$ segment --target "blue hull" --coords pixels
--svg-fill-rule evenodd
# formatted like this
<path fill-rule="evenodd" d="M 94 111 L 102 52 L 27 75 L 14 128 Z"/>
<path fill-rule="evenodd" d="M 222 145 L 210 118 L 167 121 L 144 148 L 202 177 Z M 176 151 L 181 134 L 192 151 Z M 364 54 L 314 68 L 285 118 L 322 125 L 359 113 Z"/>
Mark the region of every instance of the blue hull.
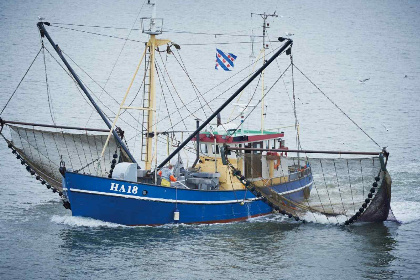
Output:
<path fill-rule="evenodd" d="M 64 191 L 70 203 L 73 216 L 88 217 L 104 221 L 126 225 L 158 225 L 174 223 L 174 210 L 178 210 L 180 214 L 178 223 L 219 223 L 243 220 L 248 218 L 271 213 L 272 208 L 248 191 L 244 190 L 228 191 L 209 191 L 182 189 L 130 182 L 67 172 L 63 181 Z M 299 201 L 303 199 L 303 186 L 311 187 L 312 181 L 310 176 L 299 180 L 272 187 L 278 192 L 286 192 L 295 191 L 286 195 L 287 198 Z"/>

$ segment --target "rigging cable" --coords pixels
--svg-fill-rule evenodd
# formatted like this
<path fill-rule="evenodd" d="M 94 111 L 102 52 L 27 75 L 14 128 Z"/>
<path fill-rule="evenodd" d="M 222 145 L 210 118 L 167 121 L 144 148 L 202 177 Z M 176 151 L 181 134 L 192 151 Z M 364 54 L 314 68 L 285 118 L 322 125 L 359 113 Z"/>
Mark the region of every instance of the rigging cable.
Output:
<path fill-rule="evenodd" d="M 106 91 L 104 87 L 103 87 L 95 80 L 79 65 L 66 53 L 62 50 L 63 55 L 64 54 L 84 73 L 97 85 L 102 89 L 102 93 L 101 94 L 104 92 L 117 104 L 119 105 L 120 103 L 110 94 Z M 93 92 L 86 84 L 87 83 L 84 83 L 91 93 L 96 97 L 98 101 L 112 113 L 115 114 L 112 110 L 103 103 L 100 98 L 101 96 L 102 95 L 96 96 Z M 129 113 L 128 114 L 136 121 L 135 117 Z M 109 115 L 108 117 L 107 115 L 108 119 L 110 119 Z M 87 102 L 90 104 L 90 102 L 86 101 Z"/>
<path fill-rule="evenodd" d="M 56 125 L 56 123 L 53 114 L 52 101 L 52 97 L 50 97 L 50 93 L 48 79 L 46 62 L 45 55 L 45 49 L 43 40 L 41 38 L 42 46 L 43 58 L 45 74 L 46 87 L 48 102 L 50 114 L 53 124 Z"/>
<path fill-rule="evenodd" d="M 209 109 L 210 109 L 211 113 L 214 113 L 213 109 L 211 107 L 198 88 L 192 80 L 187 70 L 180 53 L 181 52 L 177 51 L 182 64 L 179 62 L 175 55 L 174 56 L 178 63 L 181 67 L 189 79 L 193 87 L 193 89 L 196 94 L 197 98 L 199 101 L 201 108 L 203 108 L 203 111 L 206 118 L 207 120 L 207 115 L 204 108 L 201 103 L 198 94 L 199 94 L 206 104 Z M 222 128 L 227 132 L 227 130 L 223 124 L 222 122 L 221 124 Z"/>
<path fill-rule="evenodd" d="M 105 89 L 117 64 L 122 53 L 126 45 L 127 41 L 133 30 L 133 28 L 137 22 L 139 16 L 142 10 L 144 5 L 146 2 L 146 0 L 145 0 L 142 5 L 138 13 L 130 31 L 127 36 L 121 49 L 113 66 L 103 87 L 102 86 L 102 91 L 99 96 L 99 99 L 102 95 L 104 91 L 105 93 Z M 86 123 L 86 127 L 89 122 L 93 114 L 93 111 L 92 111 Z"/>
<path fill-rule="evenodd" d="M 252 63 L 242 69 L 238 72 L 222 81 L 222 82 L 216 85 L 210 89 L 206 91 L 203 95 L 207 94 L 211 92 L 220 86 L 241 73 L 253 65 L 255 63 Z M 209 101 L 210 103 L 219 98 L 224 94 L 248 78 L 247 77 L 246 75 L 245 77 L 241 79 L 230 87 L 219 94 Z M 194 98 L 186 104 L 186 106 L 190 105 L 193 102 L 198 98 Z M 167 118 L 169 117 L 164 117 L 155 123 L 154 125 L 156 125 Z M 172 129 L 177 125 L 183 121 L 181 120 L 172 127 L 168 128 L 168 130 Z M 278 50 L 279 46 L 278 48 L 274 49 L 269 54 L 274 52 Z M 137 134 L 131 138 L 129 139 L 131 140 L 139 135 Z M 181 109 L 185 108 L 185 106 L 183 106 L 179 109 Z M 196 110 L 194 112 L 195 114 L 200 108 Z M 173 112 L 175 113 L 171 113 L 171 116 L 172 115 L 178 112 Z M 185 118 L 192 116 L 190 115 Z"/>
<path fill-rule="evenodd" d="M 294 65 L 299 72 L 316 88 L 339 110 L 358 128 L 374 143 L 380 148 L 382 147 L 370 136 L 352 119 L 336 104 L 333 100 L 329 97 L 308 77 L 295 65 Z"/>
<path fill-rule="evenodd" d="M 293 110 L 293 104 L 290 97 L 286 84 L 284 80 L 284 76 L 282 79 L 282 80 L 284 87 L 288 97 L 289 102 Z M 266 30 L 266 33 L 270 43 L 271 42 L 273 42 L 270 40 L 270 36 L 268 34 L 268 30 Z M 280 66 L 278 62 L 278 60 L 276 60 L 276 64 L 279 70 L 280 70 Z"/>
<path fill-rule="evenodd" d="M 180 122 L 183 122 L 185 129 L 187 129 L 187 125 L 185 123 L 185 118 L 182 117 L 180 109 L 178 107 L 177 103 L 174 98 L 173 94 L 171 94 L 171 91 L 166 80 L 164 76 L 164 74 L 157 63 L 155 64 L 157 72 L 155 73 L 161 73 L 163 82 L 164 82 L 169 92 L 173 102 L 176 108 L 176 112 L 178 112 L 180 116 L 181 120 Z M 187 110 L 190 114 L 191 113 L 182 100 L 175 88 L 175 93 L 177 94 L 184 106 Z M 157 122 L 152 126 L 156 126 L 158 122 Z M 173 83 L 172 86 L 174 87 Z"/>
<path fill-rule="evenodd" d="M 45 46 L 45 49 L 49 54 L 55 61 L 64 71 L 72 80 L 75 84 L 78 91 L 87 104 L 94 110 L 94 108 L 91 104 L 86 98 L 84 94 L 82 94 L 78 86 L 77 87 L 77 83 L 73 76 L 63 67 L 57 59 L 53 56 Z"/>
<path fill-rule="evenodd" d="M 204 101 L 210 109 L 211 111 L 211 107 L 210 107 L 207 102 L 201 94 L 201 93 L 193 82 L 191 78 L 186 69 L 186 67 L 182 59 L 180 52 L 177 49 L 177 52 L 179 56 L 182 63 L 182 65 L 178 60 L 177 58 L 174 54 L 174 57 L 178 63 L 181 67 L 181 68 L 184 72 L 190 81 L 193 87 L 194 92 L 196 95 L 199 102 L 200 106 L 203 110 L 205 117 L 207 120 L 207 115 L 202 104 L 198 95 L 199 93 L 201 97 L 202 97 Z"/>
<path fill-rule="evenodd" d="M 92 107 L 91 103 L 90 102 L 86 100 L 85 96 L 81 93 L 79 88 L 76 82 L 72 76 L 66 70 L 55 58 L 48 50 L 46 47 L 45 49 L 55 60 L 60 66 L 69 76 L 75 83 L 77 88 L 79 92 L 87 103 L 88 104 Z M 86 87 L 97 100 L 107 109 L 112 113 L 115 115 L 115 113 L 103 102 L 96 95 L 83 81 L 79 76 L 79 78 L 83 83 Z M 101 86 L 91 77 L 70 57 L 66 54 L 67 57 L 73 62 L 91 79 L 99 86 Z M 139 132 L 139 131 L 141 131 L 134 127 L 125 120 L 121 118 L 122 121 L 127 125 Z M 134 118 L 136 117 L 132 116 L 129 112 L 129 114 L 137 123 L 138 121 Z M 110 97 L 113 98 L 113 102 L 114 101 L 118 104 L 117 100 L 111 96 Z M 104 111 L 104 113 L 108 119 L 110 119 L 110 115 L 109 117 Z"/>
<path fill-rule="evenodd" d="M 12 94 L 8 100 L 0 113 L 0 116 L 6 108 L 16 92 L 25 78 L 32 66 L 36 60 L 40 53 L 43 49 L 43 46 L 42 46 L 31 63 L 29 67 L 26 71 L 22 78 L 18 84 L 16 88 L 13 92 Z"/>
<path fill-rule="evenodd" d="M 253 65 L 253 63 L 250 64 L 242 69 L 238 72 L 230 77 L 226 79 L 217 85 L 205 92 L 203 95 L 208 93 L 212 91 L 229 80 L 236 76 L 247 69 Z M 210 103 L 219 98 L 224 94 L 248 78 L 246 75 L 245 77 L 240 80 L 224 91 L 222 92 L 212 99 L 211 98 Z M 190 104 L 198 98 L 196 98 L 187 103 L 188 106 Z M 271 53 L 276 51 L 279 48 L 275 48 Z M 200 109 L 197 109 L 194 113 L 198 111 Z M 158 123 L 163 120 L 162 118 Z M 176 124 L 175 125 L 179 124 L 179 122 Z M 183 108 L 185 107 L 181 107 L 181 109 Z M 188 116 L 189 117 L 192 115 Z M 168 128 L 171 129 L 173 128 Z"/>
<path fill-rule="evenodd" d="M 262 97 L 257 103 L 256 105 L 259 105 L 266 96 L 273 88 L 277 83 L 283 76 L 291 66 L 291 64 L 289 64 L 289 65 L 277 79 L 269 89 Z M 243 120 L 244 123 L 249 116 L 250 116 L 257 106 L 255 106 L 250 112 Z M 241 125 L 240 123 L 235 130 L 238 130 Z"/>
<path fill-rule="evenodd" d="M 144 41 L 131 39 L 110 35 L 94 32 L 72 28 L 62 27 L 63 26 L 58 26 L 51 24 L 50 26 L 52 27 L 69 30 L 88 34 L 94 35 L 111 38 L 123 40 L 131 42 L 140 43 L 147 43 Z M 209 43 L 184 43 L 181 45 L 188 46 L 195 46 L 214 45 L 220 45 L 241 44 L 251 44 L 254 42 L 248 41 L 239 41 L 237 42 L 229 42 Z"/>
<path fill-rule="evenodd" d="M 164 99 L 165 106 L 169 119 L 170 124 L 171 126 L 173 125 L 172 120 L 170 117 L 170 115 L 168 103 L 165 96 L 161 80 L 160 81 L 160 77 L 158 73 L 157 74 L 158 78 L 160 86 L 161 86 L 163 101 Z M 170 95 L 170 92 L 169 93 Z"/>
<path fill-rule="evenodd" d="M 205 95 L 211 92 L 220 86 L 228 81 L 241 73 L 250 67 L 253 66 L 254 63 L 252 63 L 242 69 L 238 72 L 222 81 L 222 82 L 216 85 L 210 89 L 203 93 L 203 95 Z M 231 89 L 246 79 L 248 77 L 244 77 L 233 85 L 221 93 L 211 100 L 209 101 L 211 102 L 218 98 Z M 189 105 L 197 99 L 196 97 L 186 104 L 187 106 Z M 165 117 L 157 122 L 156 124 L 157 124 L 161 121 L 162 121 L 167 118 Z M 279 48 L 275 49 L 274 49 L 271 53 L 277 50 Z M 185 107 L 181 107 L 182 110 Z"/>

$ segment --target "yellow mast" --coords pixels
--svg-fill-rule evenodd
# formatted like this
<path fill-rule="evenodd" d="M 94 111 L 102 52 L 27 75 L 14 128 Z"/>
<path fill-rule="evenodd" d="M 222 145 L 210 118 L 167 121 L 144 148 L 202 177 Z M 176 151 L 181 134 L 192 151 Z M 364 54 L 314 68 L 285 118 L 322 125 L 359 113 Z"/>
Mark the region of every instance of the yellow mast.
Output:
<path fill-rule="evenodd" d="M 150 34 L 150 38 L 147 44 L 147 48 L 149 48 L 150 54 L 149 84 L 148 101 L 148 106 L 149 110 L 147 120 L 147 135 L 144 137 L 147 137 L 146 149 L 145 166 L 145 170 L 150 170 L 152 165 L 153 155 L 152 157 L 153 147 L 153 136 L 157 137 L 154 132 L 155 132 L 154 125 L 154 117 L 156 110 L 156 101 L 155 78 L 155 51 L 157 47 L 171 43 L 167 40 L 156 39 L 156 34 Z"/>
<path fill-rule="evenodd" d="M 152 34 L 154 35 L 150 35 L 150 39 L 147 45 L 149 49 L 150 53 L 150 58 L 149 81 L 149 88 L 148 103 L 150 109 L 148 113 L 147 128 L 147 135 L 142 137 L 147 137 L 145 167 L 146 170 L 150 170 L 152 163 L 152 148 L 153 138 L 151 137 L 153 134 L 153 124 L 155 108 L 155 67 L 155 57 L 156 39 L 156 35 Z M 154 136 L 157 137 L 157 135 Z"/>

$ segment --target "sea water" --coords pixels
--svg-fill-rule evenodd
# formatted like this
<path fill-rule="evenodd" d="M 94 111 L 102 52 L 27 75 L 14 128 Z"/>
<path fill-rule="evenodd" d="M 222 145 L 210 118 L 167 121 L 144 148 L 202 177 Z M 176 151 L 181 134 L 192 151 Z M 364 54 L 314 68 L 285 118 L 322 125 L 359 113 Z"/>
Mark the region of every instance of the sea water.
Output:
<path fill-rule="evenodd" d="M 277 215 L 271 215 L 237 223 L 205 225 L 171 225 L 155 227 L 131 227 L 71 216 L 70 212 L 62 207 L 59 197 L 35 181 L 11 154 L 5 143 L 0 144 L 0 279 L 130 279 L 134 278 L 159 279 L 417 279 L 420 265 L 420 174 L 419 170 L 420 106 L 420 3 L 415 1 L 157 1 L 157 16 L 164 18 L 165 37 L 181 45 L 180 53 L 191 78 L 202 94 L 250 64 L 251 38 L 225 35 L 261 34 L 262 17 L 251 13 L 276 13 L 278 17 L 270 18 L 269 41 L 293 32 L 293 58 L 296 65 L 382 147 L 386 146 L 390 154 L 388 167 L 393 181 L 392 209 L 400 223 L 391 222 L 340 227 L 326 222 L 302 224 Z M 0 18 L 2 26 L 0 45 L 0 107 L 4 106 L 40 48 L 40 39 L 36 26 L 39 15 L 54 24 L 48 30 L 58 45 L 116 99 L 121 100 L 143 51 L 145 37 L 139 30 L 129 31 L 133 25 L 140 30 L 139 16 L 149 16 L 150 12 L 142 1 L 4 1 L 0 1 Z M 47 53 L 46 57 L 50 105 L 47 96 L 43 59 L 38 59 L 1 117 L 5 119 L 51 123 L 50 106 L 57 124 L 96 127 L 103 127 L 100 120 L 76 90 L 73 83 Z M 300 123 L 302 146 L 308 149 L 336 149 L 379 150 L 378 146 L 345 117 L 295 69 L 297 115 Z M 286 80 L 267 106 L 266 126 L 277 126 L 279 114 L 283 126 L 294 125 L 290 80 Z M 215 48 L 238 55 L 234 70 L 230 73 L 215 69 Z M 105 105 L 118 108 L 111 98 L 83 76 Z M 197 97 L 192 87 L 185 85 L 177 90 L 187 100 Z M 294 130 L 285 130 L 288 147 L 294 146 Z M 158 100 L 159 118 L 166 116 L 165 104 Z M 194 129 L 196 115 L 187 119 L 185 126 L 190 130 Z M 275 66 L 284 69 L 290 58 L 285 57 Z M 262 41 L 257 36 L 254 48 L 257 56 Z M 179 85 L 181 70 L 171 79 Z M 182 103 L 175 98 L 169 106 L 173 108 Z M 214 96 L 230 86 L 223 84 Z M 198 110 L 197 117 L 205 119 L 205 114 Z M 270 43 L 269 53 L 279 43 Z M 223 95 L 215 104 L 220 104 L 227 96 Z M 175 122 L 181 118 L 174 114 Z M 185 31 L 204 34 L 181 33 Z M 132 39 L 126 41 L 114 37 Z"/>

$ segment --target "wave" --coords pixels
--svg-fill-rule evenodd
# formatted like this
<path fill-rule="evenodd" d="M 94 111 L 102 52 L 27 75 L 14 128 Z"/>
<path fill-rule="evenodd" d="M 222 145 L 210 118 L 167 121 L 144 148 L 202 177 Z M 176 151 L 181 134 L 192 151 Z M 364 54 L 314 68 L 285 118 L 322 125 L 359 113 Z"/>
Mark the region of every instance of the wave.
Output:
<path fill-rule="evenodd" d="M 107 222 L 102 221 L 90 218 L 81 217 L 69 216 L 63 216 L 53 215 L 51 219 L 52 222 L 59 224 L 67 225 L 73 227 L 88 227 L 92 228 L 105 227 L 113 228 L 122 227 L 126 227 L 126 226 L 118 224 Z"/>

